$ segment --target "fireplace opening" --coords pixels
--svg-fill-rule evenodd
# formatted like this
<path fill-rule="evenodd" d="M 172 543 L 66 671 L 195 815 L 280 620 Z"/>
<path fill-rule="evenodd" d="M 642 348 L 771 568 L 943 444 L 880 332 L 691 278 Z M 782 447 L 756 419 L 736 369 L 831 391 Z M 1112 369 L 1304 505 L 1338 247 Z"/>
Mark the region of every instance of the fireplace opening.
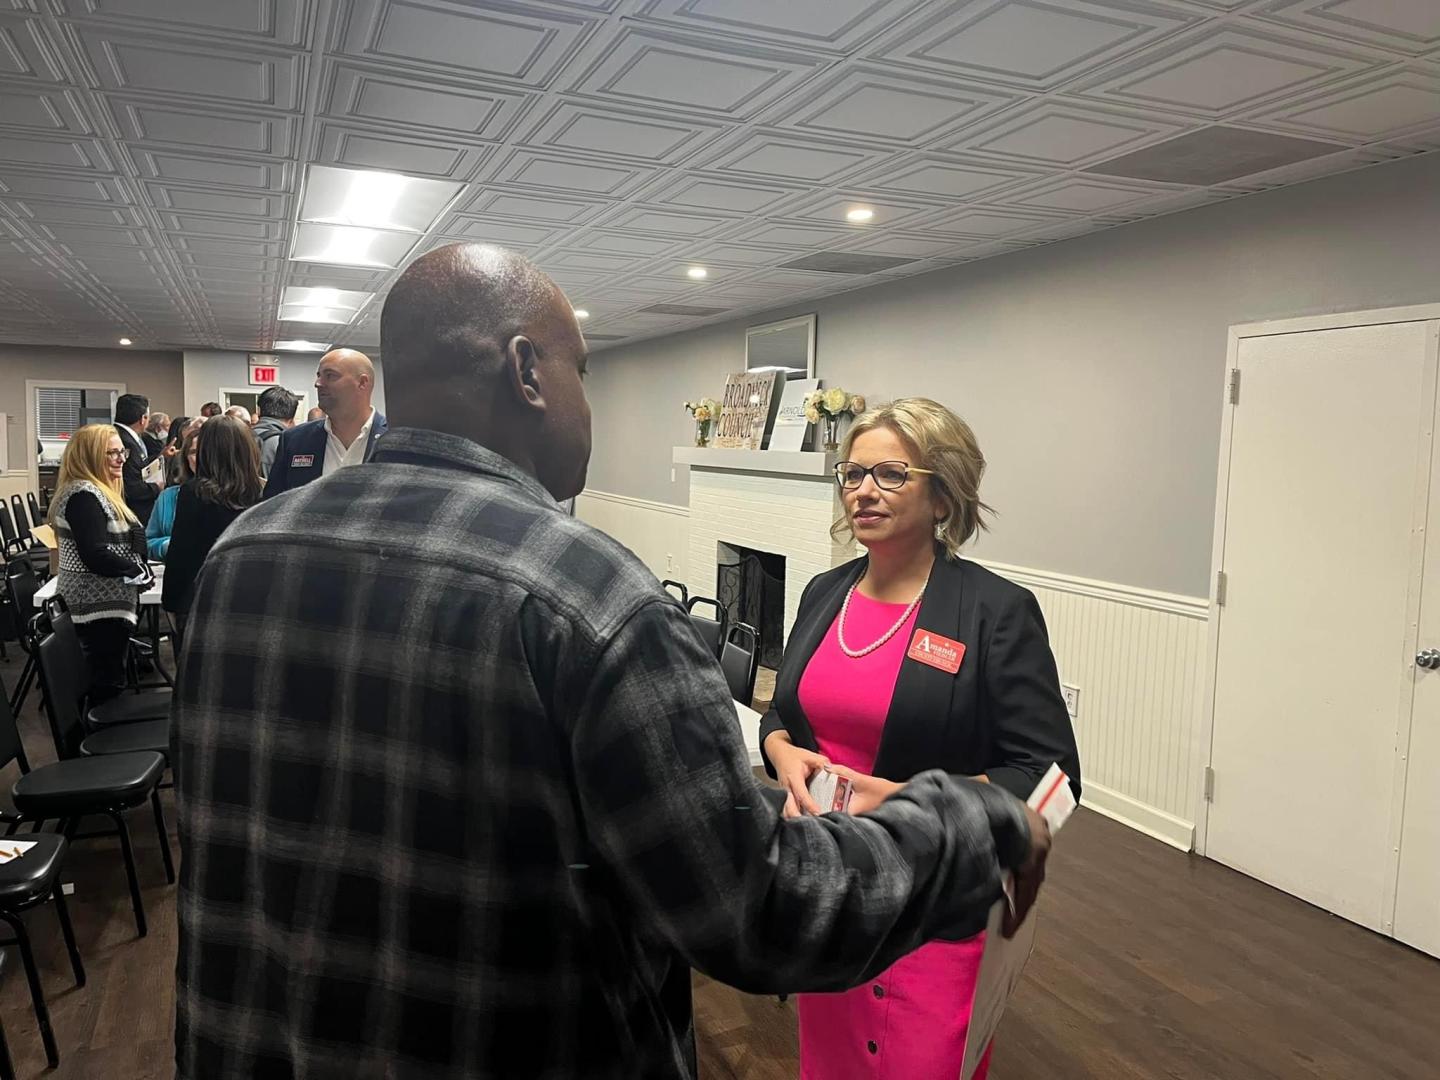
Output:
<path fill-rule="evenodd" d="M 783 653 L 785 556 L 721 542 L 717 546 L 717 600 L 726 612 L 730 623 L 743 622 L 755 627 L 759 634 L 759 662 L 763 667 L 778 668 Z"/>

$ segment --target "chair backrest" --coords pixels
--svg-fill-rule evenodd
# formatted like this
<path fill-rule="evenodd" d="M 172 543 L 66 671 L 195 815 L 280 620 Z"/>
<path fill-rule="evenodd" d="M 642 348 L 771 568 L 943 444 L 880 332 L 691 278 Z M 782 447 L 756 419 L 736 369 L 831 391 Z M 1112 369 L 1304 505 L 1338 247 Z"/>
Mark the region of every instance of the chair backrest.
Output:
<path fill-rule="evenodd" d="M 58 757 L 64 759 L 78 756 L 80 744 L 86 736 L 79 702 L 84 689 L 84 674 L 71 646 L 53 630 L 41 634 L 37 647 L 37 656 L 48 718 Z"/>
<path fill-rule="evenodd" d="M 10 501 L 16 538 L 24 543 L 27 547 L 34 542 L 31 533 L 31 528 L 21 495 L 17 493 L 11 496 Z"/>
<path fill-rule="evenodd" d="M 34 613 L 34 597 L 40 586 L 39 580 L 28 558 L 21 556 L 8 560 L 5 567 L 5 592 L 13 625 L 4 629 L 7 635 L 13 632 L 14 638 L 24 643 L 26 638 L 25 629 Z"/>
<path fill-rule="evenodd" d="M 687 599 L 685 606 L 690 615 L 692 623 L 711 652 L 717 659 L 720 657 L 727 630 L 728 618 L 726 611 L 715 599 L 697 596 Z M 694 609 L 702 605 L 709 605 L 715 609 L 715 619 L 696 614 Z"/>
<path fill-rule="evenodd" d="M 30 768 L 19 733 L 15 717 L 6 694 L 0 691 L 0 768 L 4 768 L 12 761 L 18 761 L 22 773 L 29 772 Z"/>
<path fill-rule="evenodd" d="M 689 595 L 687 586 L 683 583 L 669 579 L 661 580 L 662 587 L 668 591 L 677 592 L 681 604 L 688 607 Z"/>
<path fill-rule="evenodd" d="M 45 523 L 45 519 L 43 515 L 36 495 L 32 492 L 26 492 L 26 500 L 28 505 L 31 522 L 33 527 L 37 527 Z"/>
<path fill-rule="evenodd" d="M 0 500 L 0 537 L 7 555 L 18 543 L 18 538 L 11 517 L 10 510 L 3 500 Z"/>
<path fill-rule="evenodd" d="M 721 666 L 731 693 L 735 699 L 748 707 L 753 699 L 758 663 L 759 635 L 755 627 L 745 623 L 737 623 L 730 627 L 725 640 L 720 659 Z"/>

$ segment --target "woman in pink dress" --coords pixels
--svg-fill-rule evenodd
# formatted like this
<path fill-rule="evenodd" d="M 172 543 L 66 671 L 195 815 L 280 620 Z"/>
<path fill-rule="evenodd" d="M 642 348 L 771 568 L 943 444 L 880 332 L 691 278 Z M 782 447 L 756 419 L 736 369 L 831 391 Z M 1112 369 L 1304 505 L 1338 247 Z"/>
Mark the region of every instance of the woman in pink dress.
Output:
<path fill-rule="evenodd" d="M 787 789 L 786 813 L 822 813 L 807 793 L 808 782 L 825 767 L 855 779 L 854 813 L 871 809 L 915 774 L 935 768 L 1003 787 L 1023 800 L 1053 762 L 1061 764 L 1079 794 L 1079 760 L 1040 609 L 1031 593 L 959 556 L 989 512 L 977 493 L 985 463 L 971 429 L 947 407 L 916 397 L 867 412 L 852 427 L 835 470 L 845 509 L 835 535 L 853 534 L 868 555 L 816 577 L 805 590 L 760 735 L 767 768 Z M 958 926 L 899 961 L 869 982 L 844 993 L 799 995 L 801 1080 L 955 1080 L 959 1077 L 977 971 L 984 943 L 982 921 Z"/>

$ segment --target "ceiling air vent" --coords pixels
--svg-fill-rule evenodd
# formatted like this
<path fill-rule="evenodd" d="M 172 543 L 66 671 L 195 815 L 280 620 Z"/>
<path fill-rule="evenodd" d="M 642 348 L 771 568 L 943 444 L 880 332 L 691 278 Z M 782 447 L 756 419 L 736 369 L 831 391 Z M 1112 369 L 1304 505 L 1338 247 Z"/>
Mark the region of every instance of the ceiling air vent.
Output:
<path fill-rule="evenodd" d="M 1346 148 L 1333 144 L 1224 126 L 1215 126 L 1171 139 L 1087 168 L 1085 172 L 1110 176 L 1201 186 L 1207 186 L 1337 152 Z"/>

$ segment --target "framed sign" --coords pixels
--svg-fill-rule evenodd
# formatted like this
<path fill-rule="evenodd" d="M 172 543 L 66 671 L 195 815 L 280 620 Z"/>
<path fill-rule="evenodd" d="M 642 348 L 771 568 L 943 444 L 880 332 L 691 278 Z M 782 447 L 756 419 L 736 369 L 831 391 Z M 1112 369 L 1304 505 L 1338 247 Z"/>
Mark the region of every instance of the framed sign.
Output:
<path fill-rule="evenodd" d="M 718 448 L 760 449 L 764 447 L 779 399 L 775 389 L 782 378 L 778 371 L 736 373 L 728 376 L 724 392 L 718 431 L 713 444 Z"/>

